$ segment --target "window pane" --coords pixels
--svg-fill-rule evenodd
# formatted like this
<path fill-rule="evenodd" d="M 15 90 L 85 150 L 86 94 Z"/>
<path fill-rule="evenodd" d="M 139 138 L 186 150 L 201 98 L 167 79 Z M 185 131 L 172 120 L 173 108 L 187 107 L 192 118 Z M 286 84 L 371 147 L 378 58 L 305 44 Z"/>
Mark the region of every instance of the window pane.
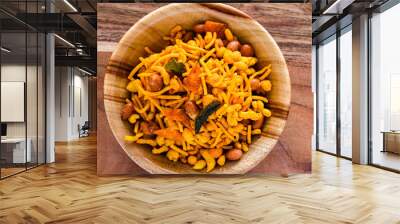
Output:
<path fill-rule="evenodd" d="M 38 107 L 38 164 L 42 164 L 45 163 L 45 86 L 45 59 L 46 55 L 45 48 L 45 36 L 43 33 L 39 33 L 38 37 L 39 39 L 38 44 L 38 59 L 39 57 L 38 70 Z"/>
<path fill-rule="evenodd" d="M 327 152 L 336 153 L 336 41 L 334 36 L 332 40 L 320 45 L 318 49 L 318 148 Z"/>
<path fill-rule="evenodd" d="M 30 161 L 30 148 L 26 149 L 26 138 L 26 121 L 24 115 L 25 105 L 26 75 L 26 32 L 8 32 L 1 34 L 1 48 L 7 50 L 1 50 L 1 101 L 1 122 L 2 126 L 1 153 L 1 172 L 2 178 L 25 170 L 25 163 Z"/>
<path fill-rule="evenodd" d="M 372 28 L 372 72 L 371 83 L 372 91 L 371 107 L 372 135 L 372 163 L 398 170 L 400 170 L 400 113 L 399 109 L 400 81 L 400 65 L 399 61 L 400 43 L 400 34 L 396 28 L 400 19 L 400 5 L 397 5 L 392 8 L 380 14 L 374 15 L 371 22 Z"/>
<path fill-rule="evenodd" d="M 29 161 L 28 159 L 27 167 L 29 168 L 37 166 L 38 162 L 38 71 L 38 61 L 39 63 L 38 50 L 39 40 L 37 30 L 27 29 L 27 66 L 26 95 L 26 109 L 27 119 L 26 123 L 27 127 L 27 142 L 28 146 L 27 149 L 31 152 Z M 39 6 L 37 1 L 33 1 L 31 2 L 27 2 L 26 12 L 33 14 L 39 12 Z M 33 17 L 32 20 L 37 20 L 37 17 Z"/>
<path fill-rule="evenodd" d="M 352 156 L 352 34 L 351 30 L 341 35 L 340 40 L 340 70 L 341 68 L 340 77 L 340 109 L 341 131 L 341 155 L 351 158 Z"/>
<path fill-rule="evenodd" d="M 27 91 L 26 99 L 27 109 L 26 107 L 27 115 L 27 137 L 28 149 L 31 153 L 29 154 L 30 158 L 27 164 L 28 168 L 33 167 L 37 165 L 37 110 L 37 75 L 38 71 L 37 64 L 38 60 L 37 53 L 37 40 L 38 40 L 36 32 L 28 32 L 27 35 L 28 40 L 27 41 L 28 54 L 27 69 L 26 91 Z"/>

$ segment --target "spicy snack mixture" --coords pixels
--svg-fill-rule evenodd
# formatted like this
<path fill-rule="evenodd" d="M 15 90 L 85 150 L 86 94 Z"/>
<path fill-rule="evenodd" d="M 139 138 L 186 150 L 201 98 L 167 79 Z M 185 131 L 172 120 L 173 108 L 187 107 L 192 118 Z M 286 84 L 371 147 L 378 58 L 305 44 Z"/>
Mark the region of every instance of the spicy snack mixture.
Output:
<path fill-rule="evenodd" d="M 132 136 L 125 136 L 125 141 L 151 145 L 153 154 L 165 156 L 172 162 L 179 162 L 191 165 L 196 170 L 212 171 L 216 165 L 223 166 L 227 160 L 233 161 L 238 160 L 249 150 L 249 146 L 261 133 L 265 120 L 271 116 L 271 111 L 267 108 L 268 100 L 265 96 L 272 86 L 268 77 L 271 72 L 271 64 L 258 70 L 255 67 L 257 60 L 253 47 L 247 43 L 241 43 L 238 39 L 225 24 L 213 21 L 205 21 L 205 23 L 195 25 L 192 30 L 186 30 L 178 25 L 171 30 L 169 36 L 163 37 L 170 44 L 158 53 L 154 52 L 148 47 L 144 48 L 148 56 L 140 57 L 140 61 L 129 74 L 126 89 L 131 93 L 121 112 L 121 118 L 128 121 L 132 128 Z"/>

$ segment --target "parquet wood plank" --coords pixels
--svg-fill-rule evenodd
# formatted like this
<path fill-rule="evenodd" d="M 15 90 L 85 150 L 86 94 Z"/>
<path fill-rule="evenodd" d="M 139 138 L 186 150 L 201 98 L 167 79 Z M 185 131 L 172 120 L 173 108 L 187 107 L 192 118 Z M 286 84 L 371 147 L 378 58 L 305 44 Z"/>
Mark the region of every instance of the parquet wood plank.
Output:
<path fill-rule="evenodd" d="M 59 142 L 56 147 L 56 163 L 43 166 L 0 181 L 0 223 L 151 223 L 308 223 L 400 223 L 400 179 L 400 175 L 372 167 L 353 164 L 349 161 L 318 152 L 313 152 L 313 173 L 295 175 L 288 177 L 272 176 L 198 177 L 194 176 L 178 177 L 174 176 L 140 177 L 125 176 L 99 177 L 96 172 L 96 140 L 94 136 L 65 144 Z"/>

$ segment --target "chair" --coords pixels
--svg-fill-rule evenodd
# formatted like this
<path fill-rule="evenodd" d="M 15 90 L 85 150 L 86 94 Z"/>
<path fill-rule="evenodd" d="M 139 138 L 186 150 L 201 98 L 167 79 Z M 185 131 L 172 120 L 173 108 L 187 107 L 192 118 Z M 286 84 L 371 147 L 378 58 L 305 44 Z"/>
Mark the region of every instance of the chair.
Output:
<path fill-rule="evenodd" d="M 78 126 L 79 138 L 83 137 L 87 137 L 89 135 L 89 131 L 90 127 L 89 121 L 85 121 L 85 123 L 80 127 L 79 123 Z"/>

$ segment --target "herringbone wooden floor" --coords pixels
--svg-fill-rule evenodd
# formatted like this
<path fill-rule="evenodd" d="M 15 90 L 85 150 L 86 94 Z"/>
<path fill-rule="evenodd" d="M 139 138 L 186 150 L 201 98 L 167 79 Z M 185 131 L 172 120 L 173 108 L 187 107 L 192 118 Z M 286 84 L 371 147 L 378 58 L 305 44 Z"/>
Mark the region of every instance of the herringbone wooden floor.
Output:
<path fill-rule="evenodd" d="M 80 141 L 57 145 L 57 163 L 40 167 L 7 179 L 0 181 L 0 223 L 175 223 L 375 223 L 400 223 L 400 175 L 371 167 L 354 165 L 347 161 L 324 154 L 313 152 L 313 175 L 295 175 L 288 178 L 273 176 L 243 177 L 96 177 L 96 140 L 92 137 Z"/>

